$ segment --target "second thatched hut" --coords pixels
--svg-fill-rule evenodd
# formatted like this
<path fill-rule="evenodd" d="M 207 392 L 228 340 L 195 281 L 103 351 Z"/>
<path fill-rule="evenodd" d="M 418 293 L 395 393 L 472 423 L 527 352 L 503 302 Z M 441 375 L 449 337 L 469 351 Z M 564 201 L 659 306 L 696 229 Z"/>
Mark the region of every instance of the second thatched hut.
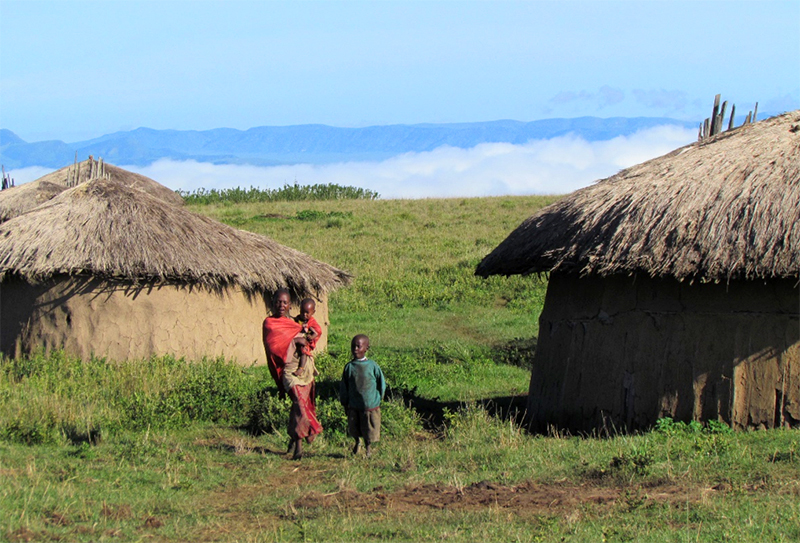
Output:
<path fill-rule="evenodd" d="M 800 427 L 800 115 L 797 111 L 721 134 L 628 169 L 570 195 L 529 218 L 478 265 L 477 275 L 549 273 L 549 282 L 530 383 L 528 415 L 534 429 L 543 430 L 551 426 L 580 431 L 644 428 L 665 416 L 684 421 L 720 420 L 737 428 Z"/>
<path fill-rule="evenodd" d="M 261 324 L 266 315 L 270 296 L 277 288 L 288 287 L 297 298 L 309 296 L 317 299 L 317 318 L 327 330 L 327 293 L 349 282 L 349 274 L 265 237 L 226 226 L 112 179 L 97 178 L 60 193 L 48 202 L 0 225 L 0 352 L 12 356 L 41 349 L 62 348 L 75 356 L 104 356 L 114 359 L 135 359 L 168 353 L 194 360 L 204 356 L 225 356 L 243 364 L 264 363 L 265 356 L 261 339 Z"/>
<path fill-rule="evenodd" d="M 183 206 L 183 199 L 174 191 L 149 178 L 90 157 L 86 160 L 60 169 L 45 175 L 37 179 L 0 192 L 0 223 L 20 215 L 42 204 L 69 188 L 96 178 L 110 179 L 122 185 L 146 192 L 168 203 Z"/>

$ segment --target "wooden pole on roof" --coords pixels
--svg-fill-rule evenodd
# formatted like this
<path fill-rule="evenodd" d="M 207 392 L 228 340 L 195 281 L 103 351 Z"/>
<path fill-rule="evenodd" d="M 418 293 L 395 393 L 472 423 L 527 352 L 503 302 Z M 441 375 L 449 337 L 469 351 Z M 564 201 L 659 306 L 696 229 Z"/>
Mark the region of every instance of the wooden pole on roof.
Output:
<path fill-rule="evenodd" d="M 711 118 L 711 127 L 709 135 L 712 136 L 718 132 L 717 119 L 720 102 L 721 96 L 719 93 L 715 97 Z"/>
<path fill-rule="evenodd" d="M 723 102 L 720 113 L 719 114 L 719 120 L 717 123 L 717 131 L 718 133 L 722 131 L 723 129 L 722 127 L 727 107 L 727 100 Z"/>

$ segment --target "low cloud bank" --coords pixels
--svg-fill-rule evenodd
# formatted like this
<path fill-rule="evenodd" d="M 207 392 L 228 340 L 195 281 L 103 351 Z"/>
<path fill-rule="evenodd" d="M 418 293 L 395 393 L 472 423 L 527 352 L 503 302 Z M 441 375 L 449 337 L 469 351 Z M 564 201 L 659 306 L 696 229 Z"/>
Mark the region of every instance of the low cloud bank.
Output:
<path fill-rule="evenodd" d="M 7 171 L 8 175 L 13 179 L 16 185 L 31 181 L 50 173 L 54 171 L 53 169 L 39 166 L 33 166 L 31 167 L 21 168 Z"/>
<path fill-rule="evenodd" d="M 475 197 L 485 196 L 568 193 L 625 168 L 663 154 L 695 140 L 696 132 L 675 126 L 661 126 L 605 141 L 590 142 L 578 137 L 568 136 L 516 145 L 504 143 L 488 143 L 465 149 L 444 146 L 429 152 L 404 154 L 379 162 L 353 162 L 323 165 L 304 164 L 269 167 L 229 165 L 161 160 L 146 167 L 122 166 L 127 169 L 150 177 L 175 190 L 220 189 L 240 187 L 279 188 L 286 184 L 332 184 L 360 187 L 376 191 L 384 198 Z"/>

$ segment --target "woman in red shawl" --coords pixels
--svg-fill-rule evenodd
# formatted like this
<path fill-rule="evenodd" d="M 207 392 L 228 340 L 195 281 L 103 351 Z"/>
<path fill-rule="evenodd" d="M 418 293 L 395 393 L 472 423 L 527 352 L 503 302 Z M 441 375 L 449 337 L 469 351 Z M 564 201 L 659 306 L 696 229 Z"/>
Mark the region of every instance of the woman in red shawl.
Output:
<path fill-rule="evenodd" d="M 263 339 L 269 369 L 281 395 L 287 392 L 292 402 L 288 426 L 290 441 L 288 453 L 293 453 L 293 459 L 300 459 L 302 455 L 302 439 L 311 444 L 317 434 L 321 433 L 323 428 L 316 417 L 314 367 L 307 368 L 299 377 L 294 374 L 299 364 L 299 354 L 296 345 L 304 345 L 307 340 L 302 334 L 302 325 L 288 316 L 291 306 L 291 296 L 287 289 L 279 289 L 273 297 L 271 315 L 266 318 L 263 325 Z"/>

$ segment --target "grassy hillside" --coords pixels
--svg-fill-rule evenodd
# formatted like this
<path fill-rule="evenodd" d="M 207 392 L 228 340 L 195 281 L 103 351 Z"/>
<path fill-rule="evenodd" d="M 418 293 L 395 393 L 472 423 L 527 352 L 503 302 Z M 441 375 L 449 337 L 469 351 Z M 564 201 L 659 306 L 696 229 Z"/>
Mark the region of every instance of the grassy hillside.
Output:
<path fill-rule="evenodd" d="M 398 359 L 454 359 L 464 361 L 481 352 L 481 356 L 505 358 L 522 354 L 538 333 L 538 316 L 543 304 L 547 281 L 538 277 L 494 277 L 487 280 L 472 275 L 478 262 L 527 217 L 556 198 L 535 196 L 495 198 L 407 200 L 343 200 L 231 205 L 192 206 L 195 210 L 236 227 L 263 234 L 350 272 L 355 277 L 350 287 L 334 292 L 331 297 L 331 354 L 347 357 L 350 337 L 363 332 L 371 337 L 373 357 L 390 364 Z M 471 380 L 451 379 L 439 372 L 437 380 L 414 382 L 422 394 L 450 399 L 519 393 L 527 390 L 528 372 L 512 365 L 489 369 L 494 375 L 475 374 Z M 482 390 L 475 390 L 475 383 L 481 383 Z M 527 362 L 517 359 L 518 366 Z"/>

